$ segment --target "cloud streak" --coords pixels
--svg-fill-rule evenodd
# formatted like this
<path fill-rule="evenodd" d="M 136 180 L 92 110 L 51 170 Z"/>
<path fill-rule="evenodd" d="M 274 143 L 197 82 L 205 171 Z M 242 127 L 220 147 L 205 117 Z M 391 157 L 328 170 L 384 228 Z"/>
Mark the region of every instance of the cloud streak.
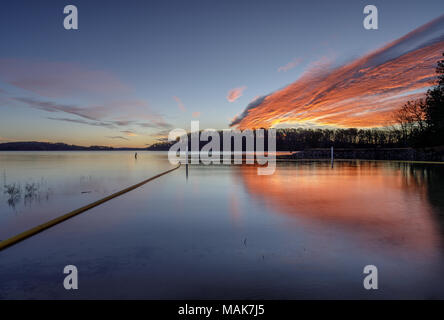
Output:
<path fill-rule="evenodd" d="M 68 122 L 73 123 L 87 125 L 99 127 L 102 127 L 110 129 L 116 129 L 116 127 L 114 124 L 106 122 L 96 121 L 89 121 L 81 119 L 62 118 L 54 117 L 47 117 L 47 119 L 51 120 Z"/>
<path fill-rule="evenodd" d="M 72 105 L 62 104 L 50 101 L 43 101 L 25 97 L 16 97 L 11 100 L 22 104 L 30 108 L 41 110 L 52 113 L 59 113 L 73 115 L 80 118 L 54 117 L 47 117 L 47 119 L 87 125 L 112 129 L 134 125 L 144 128 L 155 128 L 160 129 L 173 127 L 163 119 L 160 115 L 152 114 L 147 114 L 138 110 L 140 108 L 146 108 L 146 105 L 139 101 L 131 102 L 115 102 L 107 105 L 99 106 L 83 107 Z M 115 110 L 125 110 L 123 115 L 115 112 Z M 125 133 L 129 133 L 136 134 L 128 129 Z M 126 119 L 131 116 L 135 119 Z M 115 119 L 120 116 L 122 119 Z"/>
<path fill-rule="evenodd" d="M 118 130 L 117 134 L 124 133 L 123 137 L 136 137 L 135 127 L 160 130 L 172 127 L 161 115 L 151 109 L 147 101 L 132 96 L 133 91 L 112 74 L 105 71 L 90 69 L 75 63 L 55 62 L 36 60 L 14 59 L 0 59 L 0 82 L 4 82 L 15 88 L 12 93 L 0 88 L 0 106 L 25 107 L 50 113 L 46 119 L 68 123 L 98 127 L 113 130 Z M 90 101 L 83 104 L 78 101 Z"/>
<path fill-rule="evenodd" d="M 112 139 L 117 139 L 126 140 L 128 141 L 129 139 L 125 137 L 121 136 L 107 136 L 107 138 Z"/>
<path fill-rule="evenodd" d="M 308 122 L 318 125 L 330 125 L 340 127 L 372 127 L 385 126 L 392 121 L 392 112 L 407 100 L 416 98 L 431 85 L 435 75 L 435 67 L 444 49 L 444 16 L 442 16 L 413 31 L 401 38 L 375 51 L 344 65 L 334 68 L 330 67 L 328 62 L 323 61 L 313 66 L 296 81 L 282 89 L 257 99 L 249 104 L 243 112 L 231 122 L 230 126 L 234 126 L 242 129 L 302 124 Z"/>
<path fill-rule="evenodd" d="M 68 105 L 60 104 L 48 101 L 42 101 L 30 98 L 18 97 L 17 98 L 13 98 L 13 100 L 23 103 L 29 107 L 50 112 L 62 112 L 67 113 L 91 120 L 97 120 L 104 117 L 107 113 L 106 107 L 93 107 L 85 108 L 72 105 Z"/>
<path fill-rule="evenodd" d="M 299 65 L 302 61 L 302 59 L 300 58 L 295 58 L 295 59 L 291 61 L 285 65 L 278 68 L 277 71 L 280 72 L 286 72 L 294 68 Z"/>
<path fill-rule="evenodd" d="M 227 100 L 232 103 L 233 102 L 234 102 L 239 98 L 242 96 L 243 92 L 247 87 L 245 86 L 241 86 L 243 87 L 234 88 L 230 90 L 229 91 L 227 95 Z"/>
<path fill-rule="evenodd" d="M 131 89 L 110 73 L 100 70 L 94 70 L 88 69 L 76 63 L 64 62 L 57 62 L 17 59 L 0 59 L 0 79 L 12 85 L 45 97 L 54 98 L 77 96 L 80 94 L 99 95 L 107 94 L 120 95 L 130 93 Z"/>
<path fill-rule="evenodd" d="M 139 135 L 138 134 L 130 130 L 125 130 L 121 131 L 121 132 L 130 137 L 134 137 Z"/>
<path fill-rule="evenodd" d="M 183 103 L 178 97 L 174 96 L 173 97 L 174 99 L 177 103 L 179 109 L 183 112 L 187 111 L 186 110 L 186 108 Z"/>

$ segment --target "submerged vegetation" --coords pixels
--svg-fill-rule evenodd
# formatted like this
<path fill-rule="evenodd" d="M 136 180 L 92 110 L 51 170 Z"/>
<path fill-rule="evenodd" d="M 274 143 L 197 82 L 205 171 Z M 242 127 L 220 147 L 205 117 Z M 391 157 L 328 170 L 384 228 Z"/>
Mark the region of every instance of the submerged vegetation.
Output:
<path fill-rule="evenodd" d="M 23 189 L 21 183 L 13 183 L 4 185 L 4 194 L 6 194 L 8 199 L 7 200 L 9 206 L 15 208 L 18 203 L 23 199 L 25 205 L 31 204 L 32 202 L 36 200 L 40 201 L 43 198 L 48 200 L 49 196 L 50 190 L 49 188 L 45 190 L 40 183 L 30 182 L 25 184 Z"/>
<path fill-rule="evenodd" d="M 20 201 L 21 197 L 21 188 L 20 184 L 14 184 L 16 183 L 12 184 L 4 185 L 4 193 L 8 195 L 8 203 L 11 207 L 15 207 L 16 204 Z"/>

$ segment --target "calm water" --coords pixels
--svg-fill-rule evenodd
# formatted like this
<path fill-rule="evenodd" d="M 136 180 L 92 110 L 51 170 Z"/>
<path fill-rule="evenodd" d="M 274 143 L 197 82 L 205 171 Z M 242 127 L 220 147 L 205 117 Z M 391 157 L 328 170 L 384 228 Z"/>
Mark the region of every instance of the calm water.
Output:
<path fill-rule="evenodd" d="M 357 162 L 338 162 L 332 170 L 327 162 L 279 163 L 273 176 L 258 176 L 254 166 L 190 166 L 188 180 L 183 167 L 146 185 L 22 242 L 0 253 L 0 298 L 285 298 L 444 298 L 444 166 L 361 161 Z M 164 153 L 140 153 L 136 161 L 133 152 L 14 152 L 0 154 L 1 186 L 6 185 L 0 196 L 0 239 L 4 239 L 35 225 L 89 203 L 171 167 Z M 369 264 L 377 265 L 379 273 L 379 290 L 369 291 L 362 289 L 363 267 Z M 66 291 L 63 287 L 63 267 L 70 264 L 77 265 L 79 272 L 79 291 Z"/>

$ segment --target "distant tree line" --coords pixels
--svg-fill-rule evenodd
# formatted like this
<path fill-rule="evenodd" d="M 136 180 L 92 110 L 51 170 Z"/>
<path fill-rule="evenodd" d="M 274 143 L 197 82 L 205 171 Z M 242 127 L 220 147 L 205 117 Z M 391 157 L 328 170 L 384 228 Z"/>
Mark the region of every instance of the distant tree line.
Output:
<path fill-rule="evenodd" d="M 350 128 L 348 129 L 279 129 L 277 132 L 277 150 L 286 150 L 290 151 L 297 150 L 302 150 L 308 148 L 326 148 L 333 146 L 342 148 L 355 147 L 363 147 L 365 148 L 374 146 L 395 147 L 400 146 L 399 141 L 399 134 L 396 130 L 382 129 L 362 129 Z"/>
<path fill-rule="evenodd" d="M 347 129 L 311 129 L 293 128 L 289 129 L 276 129 L 276 151 L 291 151 L 302 150 L 312 148 L 328 148 L 331 146 L 342 148 L 366 148 L 378 146 L 385 147 L 399 147 L 404 146 L 400 130 L 392 129 L 357 129 L 353 128 Z M 152 144 L 147 150 L 168 150 L 176 142 L 165 142 Z M 221 151 L 223 147 L 223 132 L 219 131 L 220 140 L 218 144 Z M 206 141 L 199 141 L 199 150 L 209 142 Z M 265 148 L 268 144 L 267 137 L 267 129 L 264 129 L 265 133 L 265 141 L 264 139 Z M 188 139 L 189 150 L 191 150 L 191 135 L 189 132 Z M 246 139 L 244 136 L 243 141 L 243 150 L 246 150 Z M 234 146 L 234 140 L 232 137 L 232 150 Z"/>

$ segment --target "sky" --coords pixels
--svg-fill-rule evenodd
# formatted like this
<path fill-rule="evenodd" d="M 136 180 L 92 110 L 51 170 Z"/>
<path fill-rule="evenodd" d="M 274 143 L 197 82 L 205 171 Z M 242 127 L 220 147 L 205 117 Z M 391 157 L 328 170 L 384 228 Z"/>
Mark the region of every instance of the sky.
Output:
<path fill-rule="evenodd" d="M 15 0 L 2 3 L 0 14 L 0 142 L 17 141 L 37 141 L 60 142 L 81 145 L 106 145 L 118 147 L 143 147 L 164 138 L 174 128 L 189 129 L 191 120 L 200 120 L 200 129 L 249 128 L 264 126 L 293 127 L 371 127 L 384 125 L 393 109 L 405 100 L 420 96 L 430 84 L 434 64 L 440 52 L 444 52 L 444 2 L 440 0 L 330 1 L 260 0 L 100 1 L 29 1 Z M 363 9 L 368 3 L 378 7 L 378 30 L 366 30 L 363 26 Z M 77 6 L 79 15 L 78 30 L 65 30 L 63 8 L 69 4 Z"/>

